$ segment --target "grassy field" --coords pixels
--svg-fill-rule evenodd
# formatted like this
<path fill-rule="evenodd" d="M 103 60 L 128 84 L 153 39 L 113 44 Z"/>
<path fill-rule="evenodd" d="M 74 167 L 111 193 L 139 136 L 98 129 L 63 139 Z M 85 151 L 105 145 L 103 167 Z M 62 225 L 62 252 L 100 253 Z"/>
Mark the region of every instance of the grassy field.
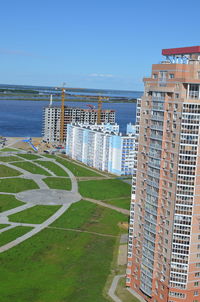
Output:
<path fill-rule="evenodd" d="M 113 255 L 117 238 L 113 237 L 108 237 L 92 234 L 72 231 L 53 229 L 48 228 L 42 231 L 28 240 L 4 253 L 0 254 L 0 273 L 3 277 L 1 281 L 1 299 L 5 302 L 40 302 L 72 302 L 106 302 L 111 301 L 104 297 L 102 293 L 108 276 L 110 272 Z M 93 231 L 98 230 L 101 233 L 118 235 L 120 232 L 118 225 L 120 221 L 128 219 L 123 215 L 112 211 L 98 206 L 84 201 L 75 204 L 60 218 L 54 223 L 63 227 L 73 227 L 85 230 Z M 109 217 L 109 228 L 105 225 Z M 93 226 L 95 223 L 95 230 Z"/>
<path fill-rule="evenodd" d="M 4 152 L 15 151 L 16 153 L 17 150 L 16 149 L 8 148 L 2 148 L 4 149 L 0 149 L 0 152 Z"/>
<path fill-rule="evenodd" d="M 52 177 L 48 177 L 42 180 L 47 184 L 49 188 L 54 189 L 67 190 L 71 190 L 71 182 L 70 178 L 62 178 Z"/>
<path fill-rule="evenodd" d="M 2 246 L 12 241 L 28 232 L 32 229 L 31 227 L 19 226 L 16 227 L 11 229 L 4 232 L 0 234 L 0 246 Z"/>
<path fill-rule="evenodd" d="M 33 160 L 41 158 L 40 156 L 33 154 L 18 154 L 18 156 L 20 156 L 22 158 L 29 160 Z"/>
<path fill-rule="evenodd" d="M 56 161 L 60 163 L 71 171 L 75 176 L 80 177 L 101 177 L 102 175 L 86 168 L 78 165 L 74 163 L 59 157 L 60 158 L 56 157 Z"/>
<path fill-rule="evenodd" d="M 22 173 L 16 170 L 1 164 L 0 165 L 0 177 L 4 177 L 17 176 L 21 175 Z"/>
<path fill-rule="evenodd" d="M 60 207 L 61 206 L 45 205 L 37 205 L 33 207 L 17 213 L 13 214 L 9 216 L 9 221 L 15 222 L 26 223 L 39 224 L 43 222 L 55 213 Z"/>
<path fill-rule="evenodd" d="M 11 195 L 4 194 L 0 194 L 0 212 L 3 212 L 19 206 L 23 205 L 24 203 L 16 199 L 15 196 Z"/>
<path fill-rule="evenodd" d="M 20 159 L 18 157 L 14 156 L 1 156 L 0 159 L 1 162 L 9 162 L 16 161 L 20 161 Z"/>
<path fill-rule="evenodd" d="M 123 300 L 121 301 L 132 302 L 139 302 L 139 300 L 130 293 L 128 291 L 126 288 L 125 283 L 125 278 L 121 278 L 119 281 L 115 294 L 120 298 Z"/>
<path fill-rule="evenodd" d="M 39 167 L 36 165 L 30 162 L 24 161 L 26 162 L 20 162 L 12 163 L 12 165 L 14 165 L 27 171 L 33 174 L 39 174 L 43 175 L 50 176 L 50 175 L 47 171 L 40 167 Z"/>
<path fill-rule="evenodd" d="M 131 186 L 128 184 L 121 181 L 117 179 L 105 179 L 101 180 L 95 180 L 83 181 L 79 181 L 78 186 L 79 184 L 79 191 L 82 196 L 99 200 L 104 200 L 114 198 L 125 197 L 130 198 L 131 190 Z"/>
<path fill-rule="evenodd" d="M 0 229 L 2 229 L 9 226 L 9 224 L 0 224 Z"/>
<path fill-rule="evenodd" d="M 127 198 L 117 198 L 105 200 L 102 201 L 105 203 L 110 204 L 115 206 L 121 208 L 129 210 L 130 208 L 131 196 Z"/>
<path fill-rule="evenodd" d="M 52 226 L 60 227 L 65 228 L 78 229 L 91 232 L 95 232 L 113 235 L 119 234 L 118 222 L 127 222 L 128 218 L 127 216 L 104 207 L 99 206 L 89 202 L 83 200 L 79 202 L 71 205 L 67 212 L 63 214 L 60 218 L 53 223 Z"/>
<path fill-rule="evenodd" d="M 53 162 L 49 161 L 40 161 L 42 160 L 36 162 L 40 163 L 39 164 L 45 167 L 54 173 L 55 175 L 60 176 L 67 176 L 68 178 L 68 175 L 63 169 Z"/>
<path fill-rule="evenodd" d="M 39 188 L 38 186 L 33 180 L 20 178 L 12 178 L 10 179 L 0 179 L 0 192 L 16 193 L 24 191 L 33 189 L 37 189 Z"/>

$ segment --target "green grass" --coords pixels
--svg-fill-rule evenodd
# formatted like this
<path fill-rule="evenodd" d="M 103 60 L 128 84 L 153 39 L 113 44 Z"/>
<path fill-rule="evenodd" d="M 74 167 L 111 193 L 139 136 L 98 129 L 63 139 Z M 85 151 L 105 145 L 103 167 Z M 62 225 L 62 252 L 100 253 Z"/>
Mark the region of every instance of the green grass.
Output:
<path fill-rule="evenodd" d="M 4 232 L 0 234 L 0 246 L 2 246 L 12 241 L 28 232 L 33 228 L 30 227 L 18 226 L 14 228 Z"/>
<path fill-rule="evenodd" d="M 50 158 L 54 158 L 55 159 L 56 158 L 55 155 L 47 154 L 43 154 L 44 157 Z"/>
<path fill-rule="evenodd" d="M 9 216 L 9 221 L 15 222 L 26 223 L 39 224 L 45 221 L 46 220 L 56 212 L 60 207 L 61 206 L 45 205 L 37 205 L 33 207 L 17 213 L 13 214 Z"/>
<path fill-rule="evenodd" d="M 0 192 L 16 193 L 21 192 L 27 190 L 36 189 L 40 188 L 38 186 L 33 180 L 20 178 L 12 178 L 10 179 L 0 179 Z"/>
<path fill-rule="evenodd" d="M 54 229 L 45 229 L 36 235 L 4 253 L 0 254 L 0 275 L 4 277 L 1 280 L 1 299 L 5 302 L 40 302 L 72 302 L 106 302 L 111 301 L 104 297 L 102 293 L 108 276 L 110 272 L 113 255 L 117 239 L 113 237 L 107 237 L 85 233 Z M 60 217 L 57 222 L 61 219 L 71 221 L 70 225 L 75 225 L 79 224 L 80 228 L 86 229 L 88 225 L 92 225 L 95 211 L 91 211 L 90 204 L 92 207 L 99 207 L 88 202 L 81 201 L 71 207 L 69 212 L 66 212 L 64 218 Z M 120 231 L 116 225 L 123 219 L 128 219 L 123 215 L 113 220 L 109 221 L 110 228 L 114 229 L 114 234 L 119 234 Z M 103 217 L 108 212 L 112 211 L 104 208 L 105 212 L 102 215 L 102 220 L 97 222 L 100 233 L 105 232 L 105 227 L 102 223 Z M 77 214 L 81 217 L 82 222 L 77 218 Z M 118 214 L 113 210 L 114 215 Z M 109 228 L 108 234 L 111 232 Z"/>
<path fill-rule="evenodd" d="M 60 158 L 56 157 L 56 161 L 58 162 L 70 170 L 75 176 L 80 177 L 101 177 L 103 176 L 95 172 L 84 167 L 78 165 L 74 163 L 59 157 Z"/>
<path fill-rule="evenodd" d="M 126 288 L 125 282 L 125 278 L 121 278 L 119 281 L 115 294 L 120 298 L 121 298 L 122 301 L 131 302 L 138 302 L 140 301 L 129 292 L 128 291 Z"/>
<path fill-rule="evenodd" d="M 16 199 L 15 196 L 11 195 L 4 194 L 0 194 L 0 212 L 3 212 L 19 206 L 24 205 L 24 203 Z"/>
<path fill-rule="evenodd" d="M 0 152 L 4 152 L 15 151 L 16 153 L 17 150 L 16 149 L 8 148 L 2 148 L 4 149 L 0 149 Z"/>
<path fill-rule="evenodd" d="M 71 190 L 71 182 L 70 178 L 64 178 L 52 177 L 48 177 L 42 180 L 47 184 L 49 188 L 54 189 L 67 190 Z"/>
<path fill-rule="evenodd" d="M 14 156 L 0 156 L 0 161 L 3 162 L 9 162 L 16 161 L 20 161 L 20 159 L 18 157 Z"/>
<path fill-rule="evenodd" d="M 60 176 L 68 176 L 68 175 L 63 169 L 53 162 L 49 161 L 37 161 L 39 164 L 45 167 L 54 173 L 55 175 Z"/>
<path fill-rule="evenodd" d="M 29 160 L 33 160 L 41 158 L 40 156 L 33 154 L 18 154 L 18 156 L 20 156 L 22 158 Z"/>
<path fill-rule="evenodd" d="M 121 181 L 117 179 L 102 179 L 104 180 L 99 180 L 79 181 L 78 183 L 79 187 L 79 191 L 82 196 L 99 200 L 104 200 L 114 198 L 125 197 L 129 198 L 131 194 L 131 186 L 128 184 Z"/>
<path fill-rule="evenodd" d="M 128 217 L 123 214 L 119 213 L 107 208 L 99 206 L 90 202 L 83 200 L 79 202 L 71 205 L 67 212 L 65 213 L 52 224 L 52 226 L 67 228 L 78 229 L 86 231 L 104 233 L 104 234 L 117 235 L 119 232 L 118 222 L 127 222 Z"/>
<path fill-rule="evenodd" d="M 116 198 L 107 200 L 103 200 L 104 203 L 110 204 L 115 206 L 121 208 L 129 210 L 130 208 L 131 196 L 128 198 Z"/>
<path fill-rule="evenodd" d="M 39 174 L 43 175 L 50 176 L 50 175 L 47 171 L 42 168 L 37 166 L 30 162 L 15 162 L 17 163 L 12 163 L 12 165 L 14 165 L 27 171 L 33 174 Z"/>
<path fill-rule="evenodd" d="M 9 224 L 0 224 L 0 229 L 1 229 L 5 228 L 9 226 Z"/>
<path fill-rule="evenodd" d="M 17 176 L 21 175 L 22 173 L 16 170 L 1 164 L 0 165 L 0 177 L 4 177 Z"/>

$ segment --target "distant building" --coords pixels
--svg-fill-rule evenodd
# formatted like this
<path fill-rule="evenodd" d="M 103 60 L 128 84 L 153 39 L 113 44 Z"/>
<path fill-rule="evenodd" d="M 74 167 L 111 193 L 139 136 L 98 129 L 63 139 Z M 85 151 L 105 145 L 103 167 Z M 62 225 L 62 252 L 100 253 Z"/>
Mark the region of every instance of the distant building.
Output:
<path fill-rule="evenodd" d="M 93 167 L 102 171 L 106 171 L 118 175 L 132 175 L 134 172 L 135 146 L 135 126 L 128 124 L 127 127 L 127 134 L 122 136 L 119 132 L 119 126 L 116 124 L 109 124 L 93 125 L 77 123 L 73 124 L 68 124 L 67 127 L 66 155 L 70 156 L 73 159 L 78 160 L 89 166 Z"/>
<path fill-rule="evenodd" d="M 57 106 L 50 105 L 43 108 L 43 114 L 43 132 L 42 130 L 43 139 L 48 142 L 60 142 L 60 124 L 61 108 Z M 85 109 L 73 107 L 67 107 L 66 105 L 65 110 L 64 121 L 65 125 L 64 130 L 64 140 L 66 140 L 66 134 L 67 124 L 78 122 L 80 123 L 95 124 L 97 121 L 97 109 Z M 115 123 L 115 110 L 102 110 L 101 115 L 101 122 L 106 123 Z"/>

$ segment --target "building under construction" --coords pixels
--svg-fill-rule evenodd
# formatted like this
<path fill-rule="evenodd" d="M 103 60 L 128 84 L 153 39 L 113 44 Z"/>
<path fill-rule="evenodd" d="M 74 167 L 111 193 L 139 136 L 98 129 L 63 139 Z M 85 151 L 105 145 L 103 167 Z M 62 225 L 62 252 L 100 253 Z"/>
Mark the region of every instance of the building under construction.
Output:
<path fill-rule="evenodd" d="M 48 142 L 52 143 L 61 142 L 61 107 L 57 106 L 53 106 L 51 102 L 49 106 L 44 107 L 43 112 L 43 139 Z M 63 141 L 66 141 L 66 134 L 67 124 L 77 122 L 90 124 L 94 124 L 98 122 L 98 109 L 92 109 L 94 108 L 87 109 L 72 107 L 64 106 L 64 122 Z M 115 110 L 101 110 L 100 123 L 115 123 Z"/>

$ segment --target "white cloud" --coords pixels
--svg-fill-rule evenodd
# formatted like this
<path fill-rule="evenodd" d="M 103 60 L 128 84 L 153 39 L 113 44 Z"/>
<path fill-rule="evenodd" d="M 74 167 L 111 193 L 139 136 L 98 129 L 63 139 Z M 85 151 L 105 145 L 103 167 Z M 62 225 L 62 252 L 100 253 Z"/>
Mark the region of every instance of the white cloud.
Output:
<path fill-rule="evenodd" d="M 111 74 L 107 74 L 97 73 L 93 73 L 88 75 L 91 77 L 95 77 L 104 78 L 111 78 L 115 77 Z"/>

